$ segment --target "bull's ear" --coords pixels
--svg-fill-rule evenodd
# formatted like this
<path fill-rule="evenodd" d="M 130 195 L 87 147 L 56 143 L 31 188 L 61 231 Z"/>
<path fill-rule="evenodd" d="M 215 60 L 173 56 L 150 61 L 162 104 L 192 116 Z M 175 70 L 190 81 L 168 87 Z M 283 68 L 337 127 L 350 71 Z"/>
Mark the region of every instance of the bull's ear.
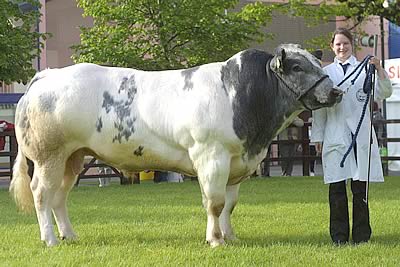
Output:
<path fill-rule="evenodd" d="M 270 64 L 271 69 L 276 72 L 283 72 L 283 63 L 286 57 L 286 53 L 284 49 L 282 48 L 276 52 L 276 53 Z"/>
<path fill-rule="evenodd" d="M 311 54 L 317 58 L 318 60 L 322 60 L 323 52 L 322 50 L 314 50 L 316 51 L 312 51 Z"/>

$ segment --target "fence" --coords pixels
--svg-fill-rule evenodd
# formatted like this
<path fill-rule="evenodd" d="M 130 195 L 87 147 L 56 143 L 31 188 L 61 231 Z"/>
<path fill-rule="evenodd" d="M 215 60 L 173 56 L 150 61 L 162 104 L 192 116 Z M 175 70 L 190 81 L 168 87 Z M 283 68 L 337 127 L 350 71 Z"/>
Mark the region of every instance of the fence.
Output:
<path fill-rule="evenodd" d="M 296 140 L 276 140 L 272 141 L 271 145 L 288 144 L 300 144 L 302 148 L 302 155 L 298 156 L 294 155 L 290 157 L 270 156 L 266 158 L 265 163 L 269 164 L 272 162 L 278 162 L 290 159 L 294 160 L 298 160 L 302 161 L 303 168 L 303 176 L 309 176 L 309 165 L 311 160 L 321 160 L 321 156 L 316 156 L 310 155 L 310 144 L 308 127 L 310 127 L 312 123 L 306 122 L 302 128 L 302 139 Z M 394 142 L 400 142 L 400 137 L 392 138 L 384 137 L 378 139 L 378 142 L 383 144 L 387 148 L 387 143 Z M 400 123 L 400 119 L 394 119 L 390 120 L 381 120 L 373 123 L 380 123 L 384 124 L 386 128 L 388 124 L 396 124 Z M 389 160 L 400 160 L 400 156 L 381 156 L 382 162 L 386 162 Z M 384 163 L 384 175 L 388 175 L 388 165 Z"/>
<path fill-rule="evenodd" d="M 302 161 L 303 169 L 303 176 L 309 176 L 309 164 L 311 160 L 316 160 L 320 159 L 320 156 L 316 156 L 310 155 L 310 149 L 309 147 L 310 143 L 308 131 L 308 127 L 310 127 L 310 123 L 305 123 L 302 129 L 302 139 L 296 140 L 276 140 L 272 141 L 271 145 L 289 143 L 302 145 L 302 155 L 294 155 L 290 157 L 266 157 L 265 163 L 269 164 L 275 161 L 282 161 L 290 159 L 300 161 Z M 17 154 L 17 150 L 18 148 L 15 136 L 14 130 L 10 131 L 0 132 L 0 138 L 4 137 L 9 145 L 7 151 L 0 151 L 0 157 L 9 157 L 9 162 L 7 170 L 0 171 L 0 177 L 10 177 L 12 180 L 12 166 Z M 94 157 L 84 165 L 84 169 L 79 175 L 77 180 L 89 178 L 117 177 L 121 179 L 121 184 L 130 183 L 138 183 L 140 180 L 136 178 L 132 181 L 128 180 L 123 174 L 113 167 L 109 166 L 113 171 L 114 173 L 110 175 L 104 175 L 96 173 L 94 174 L 88 174 L 88 171 L 93 168 L 108 166 L 100 163 L 96 163 L 96 159 Z M 400 138 L 386 137 L 378 139 L 378 141 L 385 145 L 391 142 L 400 142 Z M 387 162 L 389 160 L 400 160 L 400 156 L 382 156 L 381 158 L 383 162 Z M 395 120 L 383 120 L 379 122 L 385 125 L 393 123 L 394 124 L 400 123 L 400 118 Z M 384 169 L 384 175 L 388 174 L 387 164 Z"/>

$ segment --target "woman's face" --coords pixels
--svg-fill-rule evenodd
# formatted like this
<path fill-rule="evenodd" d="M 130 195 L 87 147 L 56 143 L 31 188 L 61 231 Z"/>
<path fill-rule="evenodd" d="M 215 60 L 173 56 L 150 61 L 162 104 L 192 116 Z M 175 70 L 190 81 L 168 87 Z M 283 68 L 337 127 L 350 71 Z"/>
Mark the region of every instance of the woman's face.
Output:
<path fill-rule="evenodd" d="M 347 60 L 352 54 L 352 46 L 351 42 L 345 35 L 341 34 L 336 34 L 333 42 L 331 45 L 331 47 L 336 56 L 339 61 L 343 62 Z"/>

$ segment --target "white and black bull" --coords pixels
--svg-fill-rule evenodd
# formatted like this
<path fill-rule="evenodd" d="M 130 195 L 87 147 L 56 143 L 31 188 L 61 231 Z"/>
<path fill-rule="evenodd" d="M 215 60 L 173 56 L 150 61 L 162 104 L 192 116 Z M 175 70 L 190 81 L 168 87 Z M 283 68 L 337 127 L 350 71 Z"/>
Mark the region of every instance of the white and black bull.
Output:
<path fill-rule="evenodd" d="M 13 172 L 13 178 L 10 189 L 18 206 L 26 211 L 35 207 L 40 228 L 41 239 L 50 246 L 58 244 L 53 228 L 52 217 L 53 212 L 61 238 L 71 239 L 76 237 L 68 216 L 66 204 L 67 197 L 83 166 L 85 155 L 91 155 L 127 173 L 137 172 L 143 170 L 170 170 L 198 177 L 207 218 L 206 240 L 214 247 L 236 238 L 229 218 L 237 202 L 240 183 L 253 172 L 265 156 L 271 140 L 290 123 L 291 119 L 306 108 L 315 109 L 334 105 L 341 100 L 341 92 L 334 88 L 332 81 L 324 74 L 317 59 L 296 45 L 283 45 L 277 48 L 275 55 L 256 50 L 244 50 L 224 62 L 212 63 L 189 69 L 147 72 L 134 69 L 107 67 L 90 64 L 80 64 L 60 69 L 51 69 L 40 72 L 32 80 L 28 90 L 18 103 L 16 114 L 16 133 L 19 149 Z M 28 175 L 27 158 L 34 162 L 34 171 L 32 182 Z"/>

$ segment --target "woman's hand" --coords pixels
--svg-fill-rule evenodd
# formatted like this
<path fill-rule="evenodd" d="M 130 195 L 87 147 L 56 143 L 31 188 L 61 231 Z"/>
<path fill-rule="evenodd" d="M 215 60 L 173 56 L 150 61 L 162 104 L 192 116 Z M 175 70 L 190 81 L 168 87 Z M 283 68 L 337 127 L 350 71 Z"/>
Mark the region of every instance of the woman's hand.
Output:
<path fill-rule="evenodd" d="M 382 68 L 380 61 L 380 59 L 376 57 L 373 57 L 369 59 L 369 64 L 371 64 L 375 65 L 376 69 Z"/>
<path fill-rule="evenodd" d="M 369 61 L 369 64 L 373 64 L 375 67 L 379 78 L 382 79 L 386 79 L 387 77 L 385 70 L 382 68 L 381 64 L 380 59 L 376 57 L 371 57 Z"/>

